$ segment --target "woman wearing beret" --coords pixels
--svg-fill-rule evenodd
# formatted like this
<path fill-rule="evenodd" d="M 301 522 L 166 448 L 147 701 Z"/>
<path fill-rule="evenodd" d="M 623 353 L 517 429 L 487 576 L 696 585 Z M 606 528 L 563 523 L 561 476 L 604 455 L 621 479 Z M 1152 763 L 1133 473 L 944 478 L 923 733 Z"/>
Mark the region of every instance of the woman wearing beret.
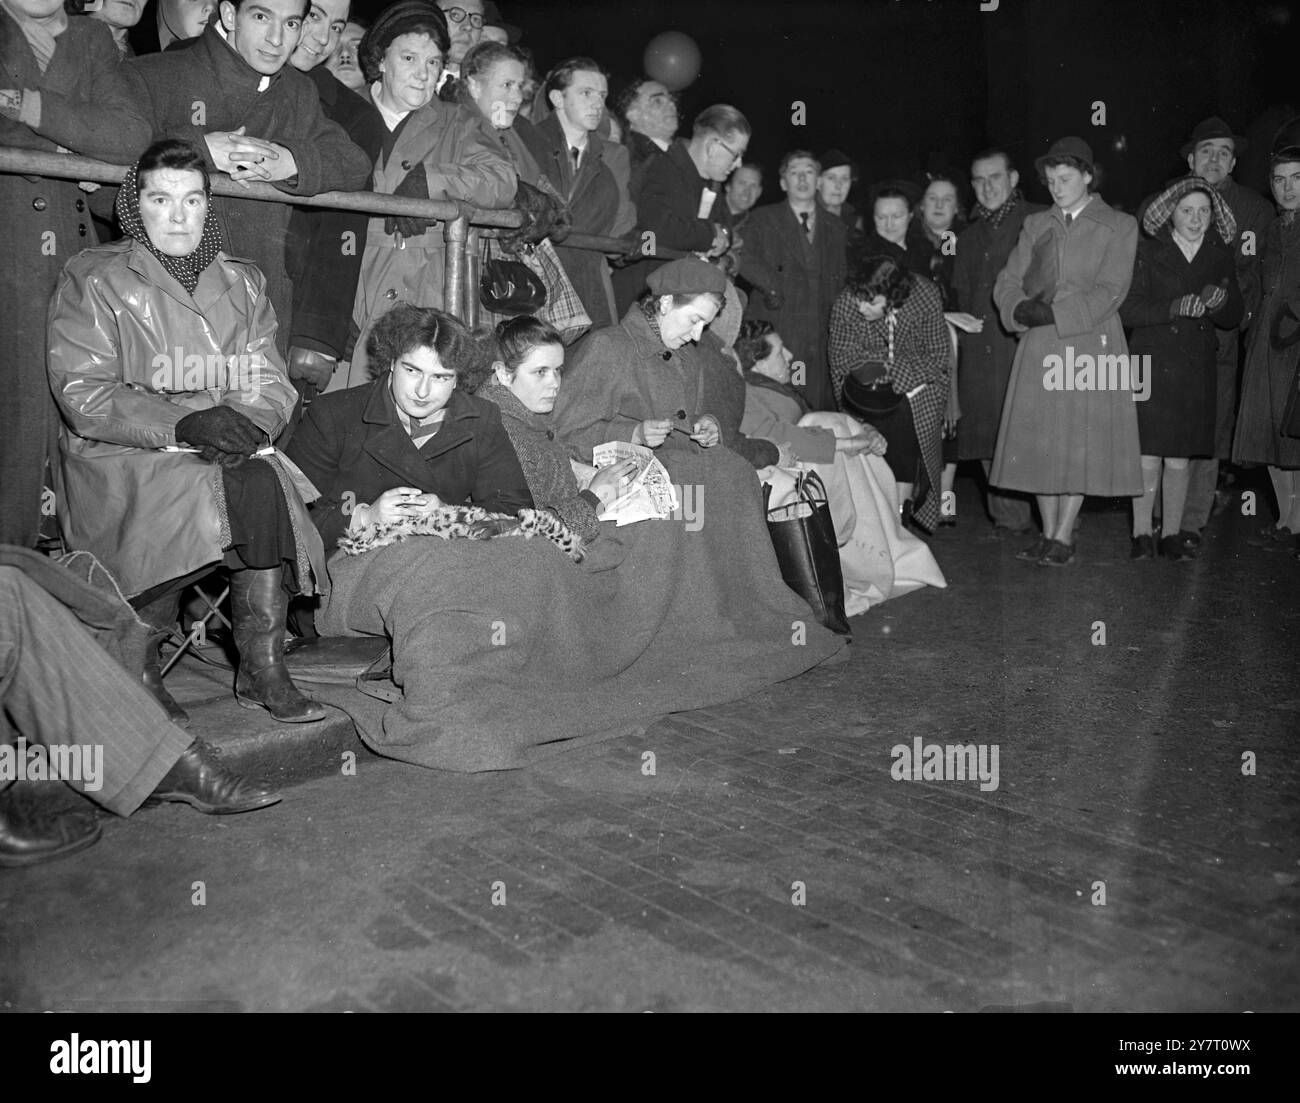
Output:
<path fill-rule="evenodd" d="M 1143 227 L 1148 236 L 1139 243 L 1132 285 L 1121 308 L 1121 319 L 1132 331 L 1129 346 L 1133 357 L 1149 357 L 1137 406 L 1144 494 L 1134 499 L 1131 559 L 1156 557 L 1152 518 L 1155 495 L 1163 480 L 1162 513 L 1164 536 L 1159 542 L 1159 552 L 1174 561 L 1196 558 L 1194 534 L 1180 528 L 1189 484 L 1189 457 L 1213 456 L 1215 443 L 1218 329 L 1230 330 L 1240 323 L 1243 311 L 1231 244 L 1237 239 L 1234 215 L 1208 181 L 1194 176 L 1175 181 L 1153 200 L 1144 214 Z"/>
<path fill-rule="evenodd" d="M 1134 393 L 1126 371 L 1128 350 L 1119 312 L 1132 280 L 1138 229 L 1135 219 L 1114 209 L 1090 189 L 1096 176 L 1091 150 L 1080 138 L 1061 138 L 1036 164 L 1053 199 L 1052 209 L 1026 217 L 1016 248 L 995 284 L 994 299 L 1007 330 L 1021 335 L 1008 387 L 990 480 L 993 486 L 1036 494 L 1042 525 L 1042 535 L 1016 556 L 1045 566 L 1063 566 L 1075 559 L 1073 529 L 1085 495 L 1136 497 L 1143 493 Z"/>

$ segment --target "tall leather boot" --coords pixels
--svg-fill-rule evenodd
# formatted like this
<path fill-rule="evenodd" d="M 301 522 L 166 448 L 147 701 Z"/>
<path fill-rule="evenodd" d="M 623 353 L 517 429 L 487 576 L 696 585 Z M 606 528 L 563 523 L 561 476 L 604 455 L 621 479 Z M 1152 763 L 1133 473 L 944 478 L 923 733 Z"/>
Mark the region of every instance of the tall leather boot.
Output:
<path fill-rule="evenodd" d="M 166 689 L 161 672 L 160 649 L 162 642 L 168 638 L 177 621 L 181 590 L 178 588 L 164 593 L 145 606 L 136 609 L 137 615 L 154 630 L 147 638 L 142 681 L 145 688 L 163 708 L 172 722 L 181 727 L 188 727 L 191 718 Z"/>
<path fill-rule="evenodd" d="M 240 661 L 234 690 L 238 703 L 247 708 L 265 707 L 277 721 L 292 723 L 313 722 L 327 715 L 324 707 L 301 694 L 291 680 L 283 661 L 288 595 L 282 584 L 282 569 L 278 567 L 264 570 L 243 569 L 231 573 L 233 628 Z"/>

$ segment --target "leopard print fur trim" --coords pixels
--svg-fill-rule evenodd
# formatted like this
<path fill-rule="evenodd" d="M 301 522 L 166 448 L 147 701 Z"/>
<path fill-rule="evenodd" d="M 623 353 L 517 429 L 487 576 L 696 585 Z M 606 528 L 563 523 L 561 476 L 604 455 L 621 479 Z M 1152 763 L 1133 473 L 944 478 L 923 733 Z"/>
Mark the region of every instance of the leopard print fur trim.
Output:
<path fill-rule="evenodd" d="M 547 510 L 521 509 L 517 516 L 489 512 L 479 507 L 445 505 L 436 508 L 426 515 L 389 524 L 372 524 L 354 533 L 349 533 L 340 538 L 338 547 L 347 555 L 356 556 L 394 544 L 413 536 L 433 536 L 445 539 L 486 539 L 503 536 L 522 536 L 525 540 L 540 536 L 551 541 L 576 563 L 585 557 L 585 544 L 580 536 Z"/>

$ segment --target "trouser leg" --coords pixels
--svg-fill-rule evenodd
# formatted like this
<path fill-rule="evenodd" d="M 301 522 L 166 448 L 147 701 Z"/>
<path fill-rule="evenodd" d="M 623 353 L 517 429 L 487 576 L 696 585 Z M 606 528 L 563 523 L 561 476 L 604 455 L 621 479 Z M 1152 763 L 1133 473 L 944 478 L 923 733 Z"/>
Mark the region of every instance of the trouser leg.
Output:
<path fill-rule="evenodd" d="M 144 688 L 101 648 L 73 614 L 16 568 L 0 567 L 0 695 L 18 730 L 29 743 L 88 749 L 77 754 L 99 776 L 71 785 L 115 814 L 128 815 L 149 795 L 192 740 L 171 722 Z"/>

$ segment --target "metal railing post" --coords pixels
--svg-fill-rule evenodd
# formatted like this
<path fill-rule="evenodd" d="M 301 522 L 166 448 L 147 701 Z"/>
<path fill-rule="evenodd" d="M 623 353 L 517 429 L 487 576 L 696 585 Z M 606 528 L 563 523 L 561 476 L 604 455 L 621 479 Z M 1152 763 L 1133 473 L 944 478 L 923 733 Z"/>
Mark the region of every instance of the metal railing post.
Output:
<path fill-rule="evenodd" d="M 472 328 L 476 328 L 480 320 L 480 305 L 479 292 L 481 268 L 481 241 L 479 229 L 469 224 L 464 247 L 465 257 L 465 282 L 463 290 L 464 314 L 463 321 Z"/>
<path fill-rule="evenodd" d="M 445 260 L 444 310 L 463 321 L 467 321 L 466 310 L 466 253 L 465 249 L 469 223 L 469 208 L 464 208 L 455 219 L 446 222 L 444 226 Z"/>

